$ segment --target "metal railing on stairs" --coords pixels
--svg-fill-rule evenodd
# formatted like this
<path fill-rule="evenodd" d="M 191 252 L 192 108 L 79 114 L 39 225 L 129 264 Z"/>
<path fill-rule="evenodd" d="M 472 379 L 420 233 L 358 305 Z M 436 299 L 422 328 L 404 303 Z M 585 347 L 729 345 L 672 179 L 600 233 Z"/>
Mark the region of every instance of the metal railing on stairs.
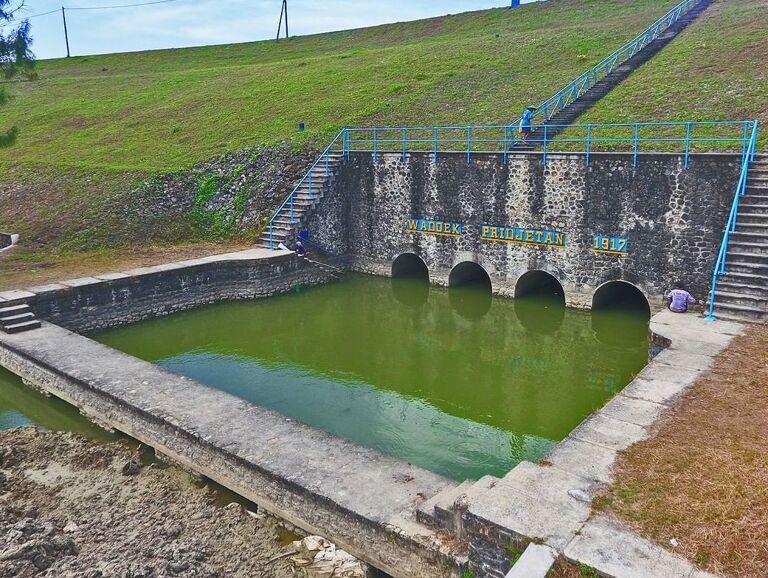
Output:
<path fill-rule="evenodd" d="M 289 208 L 289 218 L 291 223 L 295 223 L 295 203 L 296 197 L 303 185 L 308 185 L 308 197 L 312 200 L 313 194 L 313 171 L 318 167 L 324 167 L 326 178 L 330 173 L 330 157 L 341 140 L 342 151 L 346 148 L 345 143 L 348 137 L 346 129 L 342 129 L 324 151 L 313 163 L 305 175 L 294 188 L 288 196 L 272 215 L 268 223 L 269 239 L 269 249 L 274 249 L 274 235 L 275 221 L 279 218 L 286 207 Z"/>
<path fill-rule="evenodd" d="M 576 79 L 549 99 L 537 107 L 531 116 L 535 131 L 537 119 L 540 125 L 544 125 L 557 114 L 572 104 L 615 70 L 630 59 L 675 24 L 703 0 L 684 0 L 655 22 L 639 35 Z M 512 126 L 518 127 L 522 119 L 518 119 Z"/>
<path fill-rule="evenodd" d="M 731 234 L 735 233 L 738 222 L 738 217 L 741 198 L 745 195 L 748 181 L 750 164 L 754 159 L 756 154 L 759 124 L 756 119 L 751 126 L 751 133 L 744 133 L 749 136 L 747 146 L 742 155 L 742 164 L 740 176 L 724 233 L 723 239 L 713 273 L 711 290 L 709 299 L 707 319 L 711 321 L 715 320 L 716 295 L 719 278 L 727 273 L 726 265 Z"/>

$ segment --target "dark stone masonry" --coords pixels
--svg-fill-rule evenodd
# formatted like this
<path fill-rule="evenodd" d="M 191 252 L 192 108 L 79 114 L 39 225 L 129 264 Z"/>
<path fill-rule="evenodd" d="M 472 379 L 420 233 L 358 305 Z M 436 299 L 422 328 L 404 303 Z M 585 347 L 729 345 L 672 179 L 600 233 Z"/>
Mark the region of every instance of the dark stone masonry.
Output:
<path fill-rule="evenodd" d="M 404 161 L 401 154 L 381 154 L 376 162 L 370 153 L 352 153 L 335 176 L 334 185 L 305 225 L 315 240 L 336 253 L 351 255 L 358 270 L 389 275 L 392 261 L 403 253 L 414 253 L 426 261 L 433 283 L 446 284 L 450 270 L 463 260 L 481 264 L 490 275 L 495 293 L 513 297 L 516 281 L 528 271 L 544 271 L 554 276 L 564 287 L 569 305 L 590 308 L 595 290 L 608 281 L 624 280 L 640 288 L 655 307 L 663 294 L 678 277 L 699 297 L 706 294 L 739 174 L 740 156 L 719 154 L 691 155 L 687 170 L 680 154 L 640 154 L 635 169 L 632 154 L 592 153 L 588 167 L 584 154 L 549 154 L 545 167 L 541 154 L 512 155 L 507 165 L 500 154 L 475 154 L 468 163 L 465 154 L 442 154 L 435 163 L 429 153 L 410 153 Z M 521 228 L 565 233 L 566 247 L 530 245 L 481 239 L 485 226 Z M 422 219 L 463 224 L 462 237 L 407 233 L 408 219 Z M 627 239 L 627 255 L 593 252 L 594 235 Z"/>
<path fill-rule="evenodd" d="M 37 317 L 73 331 L 84 332 L 131 323 L 223 301 L 267 297 L 291 291 L 296 287 L 314 286 L 328 281 L 332 278 L 326 271 L 309 265 L 292 253 L 277 253 L 265 255 L 261 252 L 245 252 L 181 262 L 36 287 L 27 290 L 0 293 L 0 301 L 4 299 L 9 304 L 20 300 L 31 306 Z"/>

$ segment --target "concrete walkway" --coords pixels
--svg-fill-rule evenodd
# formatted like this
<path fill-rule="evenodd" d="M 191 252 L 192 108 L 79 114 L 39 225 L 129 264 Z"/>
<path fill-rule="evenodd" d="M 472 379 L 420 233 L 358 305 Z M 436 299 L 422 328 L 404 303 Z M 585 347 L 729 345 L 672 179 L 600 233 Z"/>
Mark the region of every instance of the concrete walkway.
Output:
<path fill-rule="evenodd" d="M 467 515 L 496 529 L 496 537 L 524 543 L 533 542 L 539 546 L 520 560 L 522 564 L 548 569 L 554 556 L 561 553 L 572 563 L 588 565 L 602 576 L 613 578 L 703 578 L 710 575 L 698 571 L 687 561 L 676 557 L 662 548 L 630 532 L 602 515 L 593 515 L 591 501 L 600 490 L 613 482 L 613 467 L 619 452 L 651 436 L 653 426 L 699 376 L 712 366 L 714 359 L 744 327 L 734 322 L 709 322 L 692 314 L 680 315 L 665 311 L 652 318 L 651 331 L 670 341 L 670 346 L 661 353 L 620 393 L 603 408 L 586 420 L 561 443 L 557 445 L 542 464 L 522 463 L 470 507 Z M 525 574 L 529 578 L 545 577 L 545 573 Z M 538 567 L 533 558 L 541 561 Z"/>

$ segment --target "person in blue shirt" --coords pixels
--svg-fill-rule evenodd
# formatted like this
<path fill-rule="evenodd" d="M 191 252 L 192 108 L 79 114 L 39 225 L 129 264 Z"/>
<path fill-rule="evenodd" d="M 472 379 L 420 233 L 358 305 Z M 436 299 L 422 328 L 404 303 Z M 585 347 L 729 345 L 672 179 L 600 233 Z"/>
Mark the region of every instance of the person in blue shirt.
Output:
<path fill-rule="evenodd" d="M 536 107 L 528 107 L 524 112 L 521 119 L 520 126 L 520 131 L 523 136 L 523 141 L 527 141 L 529 138 L 532 131 L 532 117 Z"/>
<path fill-rule="evenodd" d="M 295 251 L 298 255 L 300 257 L 305 257 L 307 253 L 306 249 L 301 239 L 299 239 L 296 243 L 296 247 Z"/>

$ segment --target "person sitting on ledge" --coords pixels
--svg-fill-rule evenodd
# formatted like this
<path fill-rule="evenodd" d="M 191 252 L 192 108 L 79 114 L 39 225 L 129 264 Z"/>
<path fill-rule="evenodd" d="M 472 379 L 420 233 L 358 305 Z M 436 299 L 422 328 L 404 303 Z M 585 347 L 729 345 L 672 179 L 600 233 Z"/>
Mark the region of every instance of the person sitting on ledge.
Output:
<path fill-rule="evenodd" d="M 672 312 L 679 313 L 687 313 L 689 306 L 695 304 L 696 300 L 694 298 L 689 292 L 685 290 L 684 285 L 681 281 L 676 281 L 674 285 L 675 288 L 669 292 L 666 296 L 668 307 Z"/>
<path fill-rule="evenodd" d="M 297 239 L 295 251 L 298 255 L 300 257 L 305 257 L 307 252 L 306 249 L 303 244 L 302 240 L 299 239 L 298 241 Z"/>

